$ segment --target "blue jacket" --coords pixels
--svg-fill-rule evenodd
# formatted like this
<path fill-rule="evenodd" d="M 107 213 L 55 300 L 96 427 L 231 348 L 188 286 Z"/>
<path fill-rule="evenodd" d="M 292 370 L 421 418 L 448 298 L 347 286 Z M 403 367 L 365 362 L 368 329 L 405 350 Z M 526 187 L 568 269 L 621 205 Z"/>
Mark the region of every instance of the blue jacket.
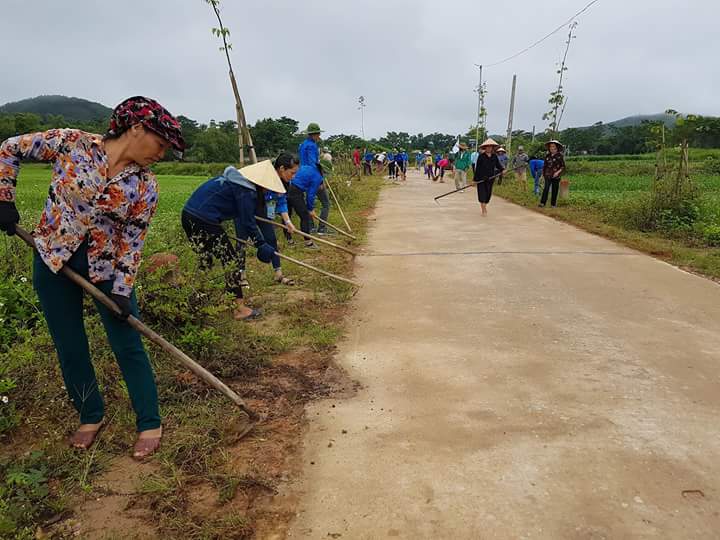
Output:
<path fill-rule="evenodd" d="M 364 161 L 368 162 L 372 162 L 374 159 L 374 154 L 371 152 L 366 152 L 364 155 Z"/>
<path fill-rule="evenodd" d="M 443 155 L 441 154 L 436 154 L 434 158 L 435 163 L 439 162 L 442 158 L 443 160 Z"/>
<path fill-rule="evenodd" d="M 319 162 L 319 149 L 317 144 L 312 138 L 308 137 L 299 145 L 298 152 L 300 162 L 300 166 L 314 166 L 316 167 Z"/>
<path fill-rule="evenodd" d="M 254 240 L 256 246 L 263 244 L 265 240 L 255 221 L 255 214 L 257 203 L 257 195 L 256 186 L 242 175 L 235 167 L 230 166 L 225 169 L 223 175 L 207 180 L 196 189 L 185 204 L 184 211 L 199 219 L 208 223 L 217 224 L 232 219 L 234 223 L 237 237 L 243 239 L 250 237 Z"/>
<path fill-rule="evenodd" d="M 267 190 L 265 192 L 265 198 L 266 216 L 262 216 L 268 219 L 274 219 L 275 215 L 288 212 L 287 194 L 281 194 Z M 274 206 L 274 212 L 272 209 Z"/>
<path fill-rule="evenodd" d="M 395 160 L 398 163 L 403 163 L 408 161 L 408 156 L 406 153 L 402 152 L 396 155 Z"/>
<path fill-rule="evenodd" d="M 323 177 L 319 172 L 316 166 L 302 166 L 295 175 L 291 181 L 291 184 L 306 193 L 306 202 L 308 209 L 312 211 L 314 208 L 315 198 L 318 190 L 323 181 Z"/>
<path fill-rule="evenodd" d="M 386 157 L 388 162 L 396 161 L 395 160 L 395 154 L 394 154 L 391 152 L 387 152 Z"/>
<path fill-rule="evenodd" d="M 530 160 L 529 164 L 531 173 L 534 177 L 538 172 L 542 172 L 542 170 L 544 166 L 544 160 L 538 159 L 533 159 L 535 160 Z"/>

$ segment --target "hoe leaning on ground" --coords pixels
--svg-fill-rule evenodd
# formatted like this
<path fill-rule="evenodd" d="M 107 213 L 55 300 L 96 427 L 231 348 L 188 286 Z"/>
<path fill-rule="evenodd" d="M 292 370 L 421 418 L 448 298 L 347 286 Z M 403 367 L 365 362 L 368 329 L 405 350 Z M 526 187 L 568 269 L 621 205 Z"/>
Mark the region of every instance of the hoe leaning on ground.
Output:
<path fill-rule="evenodd" d="M 240 408 L 248 417 L 251 422 L 242 430 L 242 435 L 248 433 L 254 425 L 252 422 L 257 421 L 259 417 L 256 412 L 249 408 L 241 397 L 215 376 L 183 352 L 147 326 L 140 320 L 131 315 L 127 319 L 128 324 L 144 336 L 163 349 L 209 385 L 222 393 Z M 114 313 L 119 315 L 121 311 L 111 299 L 87 280 L 65 265 L 61 268 L 60 272 L 73 282 Z M 35 245 L 32 237 L 29 232 L 16 225 L 16 235 L 35 250 Z"/>
<path fill-rule="evenodd" d="M 464 191 L 473 185 L 477 185 L 485 182 L 485 180 L 478 182 L 474 181 L 463 187 L 440 195 L 434 198 L 435 203 L 440 199 L 455 193 Z M 499 177 L 504 175 L 508 171 L 504 171 L 489 178 L 488 180 L 492 180 Z M 514 169 L 517 170 L 519 169 Z"/>

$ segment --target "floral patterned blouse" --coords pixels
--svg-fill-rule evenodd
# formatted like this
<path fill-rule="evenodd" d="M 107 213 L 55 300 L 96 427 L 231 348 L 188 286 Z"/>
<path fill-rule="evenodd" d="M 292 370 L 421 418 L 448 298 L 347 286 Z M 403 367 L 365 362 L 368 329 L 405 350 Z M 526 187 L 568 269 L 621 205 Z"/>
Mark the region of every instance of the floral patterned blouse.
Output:
<path fill-rule="evenodd" d="M 88 240 L 88 257 L 90 280 L 94 282 L 113 280 L 113 294 L 130 296 L 140 262 L 145 236 L 158 202 L 158 188 L 155 176 L 148 169 L 132 164 L 108 180 L 108 162 L 101 136 L 72 129 L 54 129 L 49 131 L 16 136 L 0 144 L 0 201 L 15 201 L 15 188 L 21 158 L 54 163 L 49 195 L 39 224 L 33 234 L 39 254 L 52 271 L 57 273 L 84 241 Z"/>

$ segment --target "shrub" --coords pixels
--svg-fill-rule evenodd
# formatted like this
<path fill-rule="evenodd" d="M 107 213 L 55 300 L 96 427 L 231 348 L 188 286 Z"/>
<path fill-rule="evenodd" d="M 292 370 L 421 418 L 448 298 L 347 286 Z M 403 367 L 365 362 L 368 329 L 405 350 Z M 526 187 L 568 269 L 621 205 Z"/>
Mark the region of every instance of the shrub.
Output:
<path fill-rule="evenodd" d="M 708 246 L 716 247 L 720 247 L 720 225 L 706 225 L 702 231 L 704 239 Z"/>

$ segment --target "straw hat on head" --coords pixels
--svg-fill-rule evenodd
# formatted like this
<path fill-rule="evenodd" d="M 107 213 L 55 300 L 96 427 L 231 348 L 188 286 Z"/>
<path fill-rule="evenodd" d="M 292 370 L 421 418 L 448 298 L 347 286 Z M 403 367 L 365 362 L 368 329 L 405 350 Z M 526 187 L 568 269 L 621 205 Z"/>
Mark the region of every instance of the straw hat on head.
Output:
<path fill-rule="evenodd" d="M 549 148 L 550 143 L 551 144 L 555 144 L 560 152 L 564 150 L 564 145 L 557 140 L 553 139 L 544 144 L 546 148 Z"/>
<path fill-rule="evenodd" d="M 266 160 L 258 163 L 241 168 L 239 171 L 242 175 L 253 183 L 271 191 L 278 193 L 285 193 L 286 190 L 275 168 L 270 160 Z"/>
<path fill-rule="evenodd" d="M 458 145 L 461 150 L 467 150 L 468 148 L 468 146 L 464 143 L 459 143 L 459 145 Z"/>
<path fill-rule="evenodd" d="M 323 132 L 320 128 L 319 124 L 312 122 L 314 123 L 309 123 L 307 128 L 304 132 L 309 135 L 315 134 L 319 134 Z"/>
<path fill-rule="evenodd" d="M 430 151 L 428 150 L 427 149 L 424 153 L 424 155 L 428 156 L 432 155 Z"/>
<path fill-rule="evenodd" d="M 496 153 L 507 153 L 507 151 L 502 147 L 498 147 L 496 151 Z"/>
<path fill-rule="evenodd" d="M 489 138 L 481 144 L 480 147 L 481 148 L 489 146 L 499 147 L 500 145 L 495 141 L 491 138 Z"/>

